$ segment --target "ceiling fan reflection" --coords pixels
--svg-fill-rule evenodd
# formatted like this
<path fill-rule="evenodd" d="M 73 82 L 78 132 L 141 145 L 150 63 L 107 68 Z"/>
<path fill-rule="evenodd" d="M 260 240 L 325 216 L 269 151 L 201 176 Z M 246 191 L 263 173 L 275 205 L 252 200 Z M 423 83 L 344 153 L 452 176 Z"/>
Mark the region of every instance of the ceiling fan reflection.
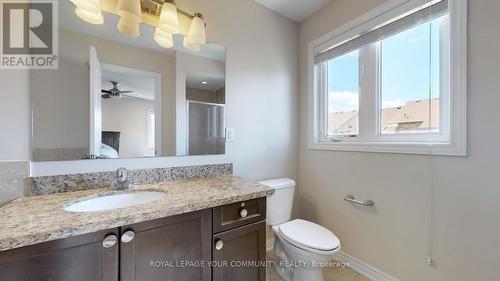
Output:
<path fill-rule="evenodd" d="M 139 98 L 132 95 L 127 95 L 125 94 L 132 93 L 134 92 L 132 91 L 125 90 L 123 91 L 118 88 L 118 86 L 119 82 L 115 81 L 109 81 L 113 86 L 111 89 L 107 90 L 103 89 L 101 90 L 102 94 L 101 97 L 105 99 L 116 98 L 120 98 L 124 97 L 129 98 Z"/>

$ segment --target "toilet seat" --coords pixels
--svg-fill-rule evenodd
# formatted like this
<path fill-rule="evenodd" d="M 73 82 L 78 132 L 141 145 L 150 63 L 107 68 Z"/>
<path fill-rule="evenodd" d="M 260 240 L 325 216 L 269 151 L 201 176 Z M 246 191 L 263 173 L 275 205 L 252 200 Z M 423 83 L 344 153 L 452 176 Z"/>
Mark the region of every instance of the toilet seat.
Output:
<path fill-rule="evenodd" d="M 340 246 L 340 241 L 331 231 L 317 224 L 301 219 L 296 219 L 279 225 L 279 231 L 284 240 L 299 248 L 312 252 L 327 252 L 336 251 Z"/>

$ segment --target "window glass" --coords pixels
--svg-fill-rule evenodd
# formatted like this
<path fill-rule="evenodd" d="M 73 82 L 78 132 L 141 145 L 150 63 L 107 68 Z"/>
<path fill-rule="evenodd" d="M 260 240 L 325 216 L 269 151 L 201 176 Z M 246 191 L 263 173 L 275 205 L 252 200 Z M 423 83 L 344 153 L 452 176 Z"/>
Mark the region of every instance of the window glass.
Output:
<path fill-rule="evenodd" d="M 381 51 L 380 55 L 381 69 L 380 77 L 381 81 L 381 133 L 386 134 L 430 132 L 440 132 L 440 126 L 440 28 L 443 18 L 439 18 L 429 22 L 425 23 L 390 37 L 381 41 L 380 46 Z"/>
<path fill-rule="evenodd" d="M 359 52 L 357 50 L 341 56 L 327 62 L 327 97 L 328 107 L 327 128 L 327 133 L 329 136 L 344 135 L 357 135 L 359 132 L 359 80 Z"/>

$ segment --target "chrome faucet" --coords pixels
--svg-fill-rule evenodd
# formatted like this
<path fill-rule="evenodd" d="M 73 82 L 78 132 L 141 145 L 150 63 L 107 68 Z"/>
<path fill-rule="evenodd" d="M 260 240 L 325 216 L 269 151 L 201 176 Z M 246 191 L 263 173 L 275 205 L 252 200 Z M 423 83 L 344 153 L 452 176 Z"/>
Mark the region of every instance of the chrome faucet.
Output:
<path fill-rule="evenodd" d="M 130 189 L 131 185 L 131 184 L 128 179 L 128 172 L 126 168 L 122 167 L 118 169 L 117 168 L 116 174 L 117 178 L 117 182 L 116 189 L 119 190 L 126 190 Z"/>

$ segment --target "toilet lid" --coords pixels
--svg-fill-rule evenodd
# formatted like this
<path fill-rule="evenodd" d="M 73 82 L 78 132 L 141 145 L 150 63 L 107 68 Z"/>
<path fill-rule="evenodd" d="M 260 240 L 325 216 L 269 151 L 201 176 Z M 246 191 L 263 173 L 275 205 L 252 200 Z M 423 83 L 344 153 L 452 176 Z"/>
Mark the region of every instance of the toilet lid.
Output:
<path fill-rule="evenodd" d="M 337 249 L 340 245 L 339 239 L 329 230 L 317 224 L 304 220 L 299 219 L 290 221 L 279 226 L 280 234 L 289 242 L 299 247 L 304 246 L 308 248 L 324 251 L 331 251 Z"/>

